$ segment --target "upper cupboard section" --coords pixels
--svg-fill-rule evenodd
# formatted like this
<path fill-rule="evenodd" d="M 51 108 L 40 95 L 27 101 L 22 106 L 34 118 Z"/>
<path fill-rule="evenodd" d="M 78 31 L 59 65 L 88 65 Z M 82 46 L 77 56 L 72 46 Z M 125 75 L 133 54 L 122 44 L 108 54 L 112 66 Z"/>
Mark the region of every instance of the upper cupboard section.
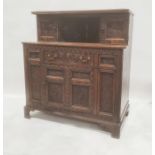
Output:
<path fill-rule="evenodd" d="M 51 41 L 72 42 L 99 43 L 120 44 L 128 44 L 129 22 L 130 14 L 129 10 L 108 10 L 106 11 L 86 11 L 54 12 L 32 12 L 37 15 L 38 42 L 39 41 Z"/>

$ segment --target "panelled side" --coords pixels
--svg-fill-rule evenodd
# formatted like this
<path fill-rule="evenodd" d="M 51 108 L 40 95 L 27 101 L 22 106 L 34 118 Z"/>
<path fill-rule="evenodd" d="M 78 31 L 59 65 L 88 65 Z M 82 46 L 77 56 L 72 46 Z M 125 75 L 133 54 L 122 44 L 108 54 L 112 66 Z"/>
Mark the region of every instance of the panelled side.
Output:
<path fill-rule="evenodd" d="M 130 14 L 129 23 L 129 38 L 128 45 L 127 49 L 124 49 L 123 54 L 122 75 L 122 89 L 121 104 L 121 108 L 120 117 L 123 118 L 123 115 L 124 117 L 126 111 L 129 106 L 129 90 L 130 82 L 129 84 L 130 80 L 130 75 L 131 53 L 132 37 L 133 21 L 133 16 L 134 15 Z"/>
<path fill-rule="evenodd" d="M 26 45 L 24 45 L 24 56 L 25 74 L 25 78 L 26 96 L 27 96 L 26 101 L 27 99 L 26 103 L 27 105 L 32 107 L 34 103 L 40 104 L 41 98 L 41 67 L 40 52 L 37 48 L 33 48 Z"/>

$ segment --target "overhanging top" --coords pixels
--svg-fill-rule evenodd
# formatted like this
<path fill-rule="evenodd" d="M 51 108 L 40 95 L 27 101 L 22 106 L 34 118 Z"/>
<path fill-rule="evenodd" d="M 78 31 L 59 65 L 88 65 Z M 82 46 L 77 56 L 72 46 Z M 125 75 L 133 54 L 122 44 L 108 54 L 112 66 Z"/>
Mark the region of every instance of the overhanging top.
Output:
<path fill-rule="evenodd" d="M 49 15 L 47 14 L 52 15 L 56 15 L 71 14 L 95 14 L 110 13 L 129 13 L 133 14 L 132 13 L 129 9 L 110 9 L 108 10 L 76 10 L 72 11 L 74 10 L 66 11 L 33 11 L 32 14 L 39 15 Z"/>
<path fill-rule="evenodd" d="M 23 42 L 23 44 L 27 44 L 38 45 L 42 45 L 46 46 L 44 45 L 51 46 L 56 46 L 71 47 L 83 47 L 87 48 L 85 47 L 90 48 L 100 48 L 115 49 L 124 49 L 128 46 L 126 45 L 113 45 L 109 44 L 97 43 L 89 43 L 73 42 L 44 42 L 38 41 L 40 42 Z"/>

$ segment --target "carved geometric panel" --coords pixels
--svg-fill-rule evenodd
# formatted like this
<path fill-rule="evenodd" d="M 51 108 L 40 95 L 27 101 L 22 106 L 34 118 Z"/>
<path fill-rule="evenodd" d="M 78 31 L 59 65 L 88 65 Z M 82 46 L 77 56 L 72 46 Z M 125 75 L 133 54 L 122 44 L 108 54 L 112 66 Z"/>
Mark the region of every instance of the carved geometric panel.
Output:
<path fill-rule="evenodd" d="M 40 73 L 40 66 L 35 65 L 31 65 L 30 70 L 31 68 L 31 74 L 30 72 L 31 76 L 31 86 L 32 98 L 35 99 L 40 99 L 40 94 L 41 96 L 40 92 L 41 94 L 41 86 L 40 82 L 41 84 Z"/>
<path fill-rule="evenodd" d="M 100 89 L 100 111 L 102 112 L 113 113 L 113 103 L 114 87 L 114 75 L 113 73 L 105 72 L 100 72 L 100 87 L 99 85 Z"/>
<path fill-rule="evenodd" d="M 72 85 L 72 103 L 73 105 L 85 107 L 89 107 L 89 96 L 90 98 L 89 93 L 89 86 L 74 85 Z"/>
<path fill-rule="evenodd" d="M 48 84 L 48 101 L 50 102 L 59 103 L 63 103 L 63 85 L 59 83 L 55 83 L 51 82 Z"/>

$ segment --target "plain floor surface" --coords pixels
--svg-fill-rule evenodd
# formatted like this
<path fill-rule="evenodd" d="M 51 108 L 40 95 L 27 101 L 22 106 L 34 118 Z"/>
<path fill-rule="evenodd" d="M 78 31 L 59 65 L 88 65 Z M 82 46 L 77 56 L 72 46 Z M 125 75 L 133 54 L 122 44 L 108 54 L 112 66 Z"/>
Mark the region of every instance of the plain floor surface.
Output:
<path fill-rule="evenodd" d="M 151 121 L 151 103 L 147 101 L 141 101 L 135 100 L 130 103 L 130 111 L 129 115 L 125 121 L 121 134 L 121 139 L 116 139 L 112 138 L 110 134 L 101 130 L 97 125 L 92 124 L 63 118 L 45 114 L 39 111 L 31 112 L 31 119 L 25 119 L 23 115 L 23 107 L 25 103 L 24 97 L 19 98 L 15 97 L 8 97 L 4 99 L 4 155 L 151 155 L 151 145 L 152 140 Z"/>

